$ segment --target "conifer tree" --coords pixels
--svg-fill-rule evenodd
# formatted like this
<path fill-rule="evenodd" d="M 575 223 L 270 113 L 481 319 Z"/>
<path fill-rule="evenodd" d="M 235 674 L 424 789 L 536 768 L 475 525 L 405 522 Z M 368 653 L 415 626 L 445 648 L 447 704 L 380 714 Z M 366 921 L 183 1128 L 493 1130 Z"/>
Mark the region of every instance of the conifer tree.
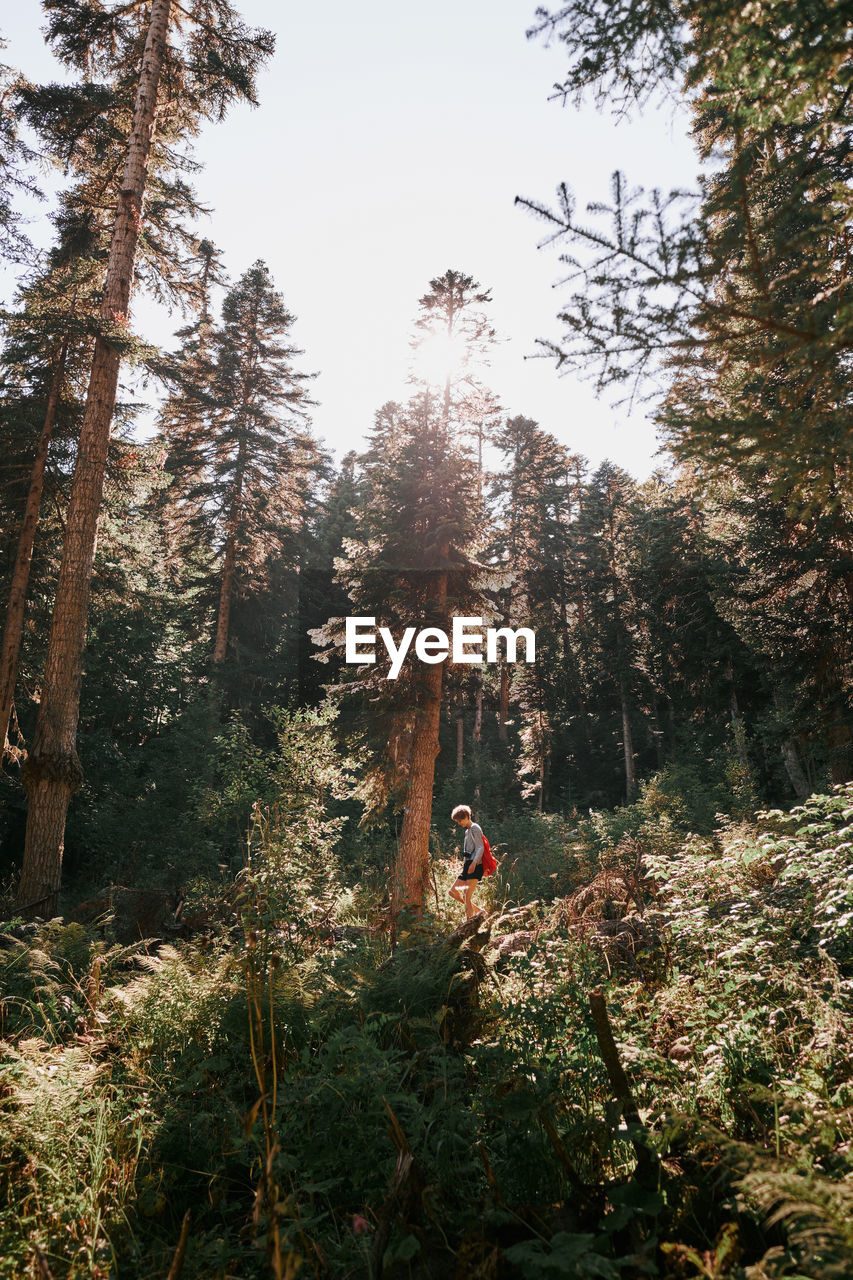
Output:
<path fill-rule="evenodd" d="M 520 201 L 547 222 L 553 240 L 578 245 L 581 284 L 560 315 L 567 331 L 561 340 L 544 344 L 562 364 L 595 373 L 599 387 L 626 385 L 632 392 L 651 375 L 671 389 L 664 416 L 670 443 L 705 474 L 750 458 L 775 470 L 777 487 L 807 503 L 824 501 L 840 479 L 849 487 L 852 461 L 848 377 L 853 328 L 847 242 L 853 205 L 853 97 L 853 58 L 842 5 L 815 7 L 806 0 L 787 0 L 755 9 L 729 2 L 652 6 L 632 0 L 613 6 L 603 0 L 574 0 L 553 13 L 540 10 L 538 30 L 558 35 L 571 58 L 563 93 L 576 98 L 588 90 L 617 104 L 638 100 L 672 77 L 692 98 L 702 175 L 698 195 L 642 193 L 616 173 L 609 205 L 596 205 L 591 225 L 578 218 L 570 191 L 562 184 L 555 209 L 527 199 Z M 733 375 L 738 394 L 728 394 Z"/>
<path fill-rule="evenodd" d="M 213 466 L 212 500 L 225 517 L 225 535 L 213 662 L 224 662 L 228 649 L 230 614 L 240 562 L 258 558 L 258 547 L 264 545 L 264 533 L 274 523 L 292 529 L 302 506 L 295 479 L 304 471 L 314 452 L 309 436 L 296 430 L 306 398 L 304 384 L 306 376 L 294 370 L 292 360 L 301 352 L 284 343 L 293 320 L 273 288 L 266 265 L 258 261 L 224 300 L 221 330 L 215 336 L 217 423 L 220 427 Z"/>
<path fill-rule="evenodd" d="M 136 86 L 110 243 L 80 442 L 67 517 L 65 537 L 36 732 L 24 775 L 29 801 L 26 844 L 18 900 L 21 912 L 54 913 L 60 882 L 65 820 L 68 804 L 82 777 L 75 744 L 89 591 L 106 462 L 121 359 L 121 341 L 127 327 L 137 250 L 146 222 L 145 198 L 150 156 L 159 116 L 171 117 L 191 135 L 204 118 L 220 118 L 234 99 L 253 99 L 254 72 L 273 47 L 269 33 L 248 31 L 226 0 L 201 0 L 189 16 L 170 0 L 153 0 L 148 10 L 68 0 L 51 0 L 49 34 L 58 53 L 73 65 L 84 66 L 94 60 L 109 63 L 120 45 L 136 68 Z"/>
<path fill-rule="evenodd" d="M 495 410 L 481 381 L 480 373 L 488 362 L 489 352 L 497 337 L 483 308 L 491 302 L 491 293 L 471 277 L 450 268 L 443 275 L 430 281 L 430 289 L 420 300 L 412 346 L 415 356 L 415 369 L 411 381 L 424 387 L 441 389 L 443 417 L 448 425 L 451 420 L 470 428 L 494 415 Z"/>
<path fill-rule="evenodd" d="M 715 580 L 717 610 L 754 655 L 764 693 L 763 735 L 774 753 L 780 753 L 794 793 L 802 792 L 805 774 L 816 786 L 825 771 L 830 782 L 846 782 L 853 776 L 853 624 L 853 575 L 853 508 L 841 492 L 822 510 L 791 516 L 789 500 L 774 497 L 774 475 L 755 470 L 716 486 L 709 494 L 706 539 L 716 557 Z"/>
<path fill-rule="evenodd" d="M 298 621 L 292 632 L 298 681 L 298 697 L 300 705 L 318 705 L 325 696 L 324 685 L 340 683 L 343 654 L 338 649 L 328 655 L 332 670 L 324 670 L 316 660 L 316 648 L 310 639 L 315 630 L 321 629 L 330 617 L 347 615 L 350 600 L 336 574 L 335 567 L 356 530 L 357 512 L 366 499 L 355 453 L 351 451 L 342 458 L 339 470 L 320 491 L 321 501 L 315 492 L 313 511 L 301 542 L 298 587 Z"/>
<path fill-rule="evenodd" d="M 634 736 L 635 700 L 634 696 L 638 658 L 637 602 L 631 590 L 629 571 L 633 531 L 633 482 L 625 472 L 607 461 L 598 468 L 584 489 L 577 519 L 574 545 L 583 600 L 583 622 L 577 626 L 578 647 L 583 659 L 583 680 L 603 698 L 606 715 L 602 735 L 621 742 L 626 799 L 631 800 L 636 786 Z"/>
<path fill-rule="evenodd" d="M 510 570 L 507 585 L 501 592 L 500 611 L 504 625 L 510 625 L 514 619 L 524 618 L 527 624 L 545 632 L 557 630 L 557 611 L 565 593 L 569 493 L 569 456 L 566 450 L 534 421 L 519 415 L 510 419 L 494 434 L 494 443 L 505 456 L 505 465 L 494 477 L 491 495 L 497 504 L 496 521 L 489 552 Z M 499 728 L 504 742 L 509 709 L 511 674 L 507 663 L 501 662 Z"/>
<path fill-rule="evenodd" d="M 537 638 L 537 663 L 511 669 L 501 663 L 498 717 L 501 740 L 508 741 L 507 723 L 513 703 L 521 751 L 519 763 L 524 795 L 535 795 L 540 808 L 547 802 L 552 758 L 557 758 L 556 781 L 565 784 L 571 763 L 566 731 L 569 721 L 579 721 L 588 737 L 588 716 L 573 627 L 578 568 L 574 542 L 579 486 L 585 463 L 578 455 L 571 454 L 549 433 L 532 420 L 519 416 L 507 420 L 494 439 L 506 459 L 492 479 L 492 495 L 496 505 L 490 555 L 507 568 L 507 581 L 500 591 L 499 613 L 505 623 L 523 624 L 535 630 Z"/>
<path fill-rule="evenodd" d="M 215 606 L 214 664 L 221 667 L 234 652 L 234 605 L 238 598 L 253 600 L 253 613 L 278 558 L 296 565 L 310 538 L 309 514 L 324 463 L 306 427 L 308 377 L 294 367 L 295 358 L 302 354 L 292 345 L 289 332 L 294 320 L 276 291 L 264 262 L 257 261 L 225 297 L 220 326 L 202 320 L 186 332 L 184 345 L 173 367 L 179 383 L 160 416 L 171 482 L 165 494 L 165 519 L 172 529 L 183 559 L 193 547 L 195 587 Z"/>
<path fill-rule="evenodd" d="M 12 704 L 28 579 L 58 398 L 76 364 L 91 359 L 93 334 L 99 329 L 98 310 L 103 281 L 103 268 L 120 194 L 127 134 L 137 91 L 138 42 L 133 26 L 113 21 L 109 26 L 109 56 L 95 39 L 86 52 L 86 71 L 100 70 L 110 78 L 103 82 L 33 85 L 19 79 L 13 84 L 15 115 L 30 125 L 40 141 L 42 158 L 73 175 L 73 182 L 60 195 L 58 209 L 52 216 L 58 239 L 38 274 L 21 292 L 20 310 L 7 319 L 16 351 L 28 346 L 32 357 L 45 365 L 44 411 L 37 428 L 30 420 L 31 444 L 22 443 L 23 455 L 31 454 L 30 485 L 22 518 L 4 631 L 0 687 L 0 738 L 4 738 Z M 178 147 L 187 119 L 186 110 L 176 109 L 160 124 L 152 141 L 146 176 L 146 220 L 134 266 L 135 281 L 157 297 L 191 305 L 204 290 L 208 269 L 195 270 L 191 223 L 201 209 L 183 175 L 195 168 L 193 160 Z M 70 65 L 79 62 L 72 19 L 56 4 L 50 34 Z M 128 332 L 111 334 L 116 348 L 126 355 L 145 349 Z"/>
<path fill-rule="evenodd" d="M 25 193 L 33 195 L 39 191 L 29 169 L 34 156 L 31 149 L 22 138 L 14 99 L 18 78 L 11 68 L 0 62 L 0 176 L 0 259 L 16 262 L 24 259 L 31 253 L 31 246 L 23 230 L 23 222 L 20 209 L 16 207 L 15 198 Z M 0 54 L 6 47 L 7 41 L 0 35 Z"/>
<path fill-rule="evenodd" d="M 404 407 L 387 405 L 377 414 L 376 429 L 360 462 L 360 481 L 365 502 L 354 512 L 354 532 L 345 545 L 338 576 L 349 593 L 352 615 L 376 617 L 376 627 L 387 626 L 398 644 L 406 627 L 436 627 L 450 635 L 452 615 L 476 616 L 484 607 L 476 585 L 477 566 L 467 553 L 477 524 L 474 464 L 445 419 L 444 404 L 425 391 Z M 360 715 L 370 762 L 360 791 L 370 813 L 379 815 L 389 800 L 403 810 L 393 897 L 393 910 L 421 908 L 427 881 L 432 798 L 446 660 L 423 663 L 410 652 L 396 680 L 387 679 L 390 664 L 380 642 L 374 665 L 347 668 L 341 692 L 359 697 Z M 317 643 L 343 645 L 342 619 L 336 618 L 315 633 Z M 366 722 L 363 711 L 366 699 L 371 712 Z"/>
<path fill-rule="evenodd" d="M 460 440 L 475 441 L 477 454 L 476 492 L 470 496 L 478 505 L 482 502 L 484 487 L 483 446 L 489 442 L 498 424 L 501 408 L 497 398 L 482 380 L 498 337 L 485 309 L 492 302 L 491 293 L 472 277 L 454 269 L 430 281 L 430 289 L 420 300 L 412 344 L 415 365 L 411 380 L 429 393 L 441 395 L 441 410 L 446 428 L 453 424 Z M 483 677 L 477 672 L 472 676 L 457 673 L 452 694 L 456 708 L 457 742 L 457 772 L 462 773 L 464 761 L 464 726 L 465 686 L 473 683 L 475 704 L 473 738 L 476 747 L 481 738 L 483 707 Z"/>
<path fill-rule="evenodd" d="M 5 477 L 5 488 L 12 502 L 10 529 L 17 534 L 0 655 L 0 741 L 5 752 L 9 748 L 8 731 L 14 697 L 31 565 L 50 451 L 55 461 L 72 459 L 74 438 L 79 429 L 88 361 L 91 357 L 91 322 L 95 307 L 97 238 L 70 225 L 60 213 L 55 220 L 62 238 L 47 257 L 42 271 L 19 291 L 18 309 L 6 317 L 6 341 L 0 361 L 0 428 L 11 470 Z"/>

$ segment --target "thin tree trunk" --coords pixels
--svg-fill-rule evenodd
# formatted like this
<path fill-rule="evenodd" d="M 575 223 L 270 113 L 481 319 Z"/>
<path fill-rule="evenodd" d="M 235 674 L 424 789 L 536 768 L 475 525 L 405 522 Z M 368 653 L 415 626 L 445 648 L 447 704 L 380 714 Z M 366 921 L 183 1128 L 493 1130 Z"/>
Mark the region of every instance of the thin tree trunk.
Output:
<path fill-rule="evenodd" d="M 800 801 L 808 797 L 811 792 L 810 786 L 794 742 L 789 733 L 785 733 L 781 745 L 781 753 L 787 774 L 796 798 Z M 788 716 L 785 701 L 777 689 L 774 689 L 772 695 L 773 704 L 777 714 L 780 725 L 784 727 Z"/>
<path fill-rule="evenodd" d="M 235 537 L 229 533 L 226 545 L 221 586 L 214 654 L 214 662 L 218 664 L 224 662 L 226 656 L 230 623 L 230 613 L 236 561 Z"/>
<path fill-rule="evenodd" d="M 421 694 L 418 718 L 415 728 L 406 805 L 400 839 L 393 909 L 395 918 L 403 907 L 417 912 L 423 905 L 429 871 L 429 835 L 431 823 L 435 762 L 438 753 L 442 691 L 445 661 L 427 666 L 421 681 Z M 434 612 L 440 616 L 445 612 L 447 597 L 447 573 L 439 573 L 437 577 L 432 604 Z M 442 548 L 442 558 L 446 558 L 449 548 Z"/>
<path fill-rule="evenodd" d="M 457 755 L 456 768 L 457 774 L 461 775 L 464 767 L 464 700 L 461 691 L 457 695 L 456 720 L 457 748 Z"/>
<path fill-rule="evenodd" d="M 67 515 L 63 553 L 52 620 L 40 707 L 33 746 L 22 776 L 30 800 L 24 858 L 17 907 L 23 914 L 53 915 L 57 908 L 68 803 L 83 779 L 75 746 L 89 597 L 110 432 L 118 381 L 120 353 L 101 335 L 96 340 L 78 454 Z M 155 128 L 158 89 L 166 48 L 171 0 L 153 0 L 121 187 L 115 218 L 100 314 L 102 322 L 115 327 L 127 319 L 149 157 Z"/>
<path fill-rule="evenodd" d="M 0 742 L 4 757 L 9 746 L 8 733 L 16 683 L 25 609 L 34 544 L 41 506 L 47 457 L 65 373 L 69 339 L 67 334 L 62 339 L 48 397 L 44 421 L 37 444 L 12 578 L 0 659 Z"/>
<path fill-rule="evenodd" d="M 482 500 L 483 474 L 483 452 L 484 426 L 483 422 L 478 422 L 477 427 L 478 451 L 477 486 L 477 494 L 478 506 Z"/>
<path fill-rule="evenodd" d="M 474 745 L 473 756 L 476 778 L 474 789 L 474 804 L 479 806 L 481 789 L 480 784 L 480 775 L 481 757 L 480 748 L 482 732 L 483 706 L 484 693 L 482 677 L 478 674 L 476 689 L 473 735 L 473 741 Z"/>
<path fill-rule="evenodd" d="M 234 494 L 229 514 L 214 654 L 214 662 L 218 664 L 225 661 L 230 631 L 230 617 L 236 566 L 237 538 L 243 511 L 243 489 L 247 458 L 246 436 L 244 431 L 240 437 L 236 461 Z M 257 328 L 258 320 L 257 302 L 252 305 L 250 314 L 251 336 L 247 342 L 245 354 L 249 368 L 253 368 L 257 359 L 259 337 Z M 243 379 L 241 406 L 241 417 L 249 412 L 251 403 L 250 374 L 246 373 Z"/>
<path fill-rule="evenodd" d="M 781 750 L 786 771 L 795 795 L 798 801 L 802 801 L 808 797 L 811 790 L 805 773 L 802 767 L 795 744 L 789 737 L 782 741 Z"/>
<path fill-rule="evenodd" d="M 750 767 L 746 747 L 746 738 L 744 726 L 740 714 L 734 678 L 733 666 L 730 662 L 728 670 L 728 676 L 730 684 L 730 706 L 731 720 L 735 743 L 735 747 L 739 762 L 746 775 L 750 775 Z"/>
<path fill-rule="evenodd" d="M 833 783 L 839 784 L 851 781 L 851 745 L 853 738 L 850 725 L 842 713 L 840 706 L 836 707 L 828 733 L 828 741 L 830 756 L 830 770 Z"/>
<path fill-rule="evenodd" d="M 627 698 L 624 681 L 620 680 L 619 687 L 622 721 L 626 787 L 626 798 L 629 803 L 635 791 L 636 780 L 635 776 L 633 748 Z"/>
<path fill-rule="evenodd" d="M 502 743 L 508 743 L 508 731 L 507 727 L 508 717 L 509 689 L 509 677 L 508 666 L 505 656 L 502 656 L 500 670 L 500 689 L 498 735 Z"/>
<path fill-rule="evenodd" d="M 663 733 L 658 712 L 658 698 L 654 695 L 651 701 L 651 715 L 652 721 L 648 728 L 650 743 L 655 751 L 658 771 L 664 768 L 665 756 L 663 742 Z"/>
<path fill-rule="evenodd" d="M 571 654 L 570 648 L 569 627 L 566 599 L 563 590 L 563 583 L 561 577 L 560 588 L 560 593 L 559 610 L 560 622 L 561 644 L 564 663 L 568 667 Z"/>
<path fill-rule="evenodd" d="M 676 723 L 674 702 L 667 694 L 666 696 L 667 726 L 670 745 L 674 750 L 676 743 Z"/>
<path fill-rule="evenodd" d="M 548 767 L 550 756 L 550 726 L 542 708 L 543 692 L 540 678 L 538 674 L 536 678 L 538 699 L 537 722 L 538 757 L 538 794 L 537 807 L 540 812 L 544 811 L 547 797 L 548 775 Z"/>
<path fill-rule="evenodd" d="M 214 655 L 214 662 L 218 664 L 224 662 L 226 655 L 230 629 L 230 616 L 236 566 L 236 555 L 237 537 L 241 515 L 243 482 L 245 459 L 245 445 L 241 440 L 236 475 L 236 491 L 229 518 L 223 567 Z"/>

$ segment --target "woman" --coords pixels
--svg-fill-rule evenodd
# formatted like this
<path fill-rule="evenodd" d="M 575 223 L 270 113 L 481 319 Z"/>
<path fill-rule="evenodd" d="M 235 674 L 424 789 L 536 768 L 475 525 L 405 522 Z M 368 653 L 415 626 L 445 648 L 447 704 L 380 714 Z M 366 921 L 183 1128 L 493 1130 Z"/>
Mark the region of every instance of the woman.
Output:
<path fill-rule="evenodd" d="M 465 905 L 466 918 L 470 919 L 475 913 L 473 901 L 477 886 L 484 875 L 482 862 L 484 847 L 484 839 L 481 827 L 472 820 L 472 811 L 468 805 L 459 805 L 452 811 L 451 818 L 465 833 L 463 844 L 463 864 L 461 872 L 449 891 L 451 897 Z"/>

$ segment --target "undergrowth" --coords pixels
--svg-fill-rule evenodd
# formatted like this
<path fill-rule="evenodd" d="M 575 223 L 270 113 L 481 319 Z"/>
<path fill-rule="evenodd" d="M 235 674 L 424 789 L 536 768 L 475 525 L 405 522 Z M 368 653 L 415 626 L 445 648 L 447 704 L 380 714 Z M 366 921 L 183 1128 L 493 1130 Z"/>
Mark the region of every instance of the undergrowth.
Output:
<path fill-rule="evenodd" d="M 36 1246 L 55 1277 L 163 1277 L 172 1263 L 185 1215 L 190 1214 L 182 1276 L 484 1277 L 626 1277 L 841 1280 L 853 1274 L 853 1066 L 849 1025 L 853 992 L 853 789 L 813 798 L 790 813 L 760 812 L 688 834 L 689 817 L 650 789 L 645 812 L 597 818 L 576 830 L 558 818 L 509 821 L 495 840 L 510 856 L 482 898 L 496 912 L 536 899 L 538 906 L 494 931 L 526 930 L 522 946 L 505 954 L 445 943 L 455 918 L 444 892 L 453 867 L 437 864 L 438 911 L 400 931 L 394 951 L 367 899 L 341 885 L 333 860 L 306 858 L 317 830 L 316 809 L 298 802 L 316 782 L 303 760 L 293 801 L 256 810 L 240 889 L 216 928 L 197 940 L 122 948 L 79 924 L 3 925 L 0 1278 L 40 1275 Z M 569 910 L 569 895 L 609 866 L 642 876 L 645 913 L 632 955 L 612 949 L 598 921 Z M 601 990 L 638 1111 L 617 1103 L 589 996 Z M 538 839 L 521 872 L 522 840 Z"/>

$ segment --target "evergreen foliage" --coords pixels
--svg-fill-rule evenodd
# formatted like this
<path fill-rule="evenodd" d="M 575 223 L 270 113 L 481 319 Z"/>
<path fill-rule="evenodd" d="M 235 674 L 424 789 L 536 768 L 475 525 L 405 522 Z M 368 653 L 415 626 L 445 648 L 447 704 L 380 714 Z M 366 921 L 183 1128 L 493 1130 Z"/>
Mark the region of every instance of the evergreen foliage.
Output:
<path fill-rule="evenodd" d="M 628 382 L 632 393 L 651 375 L 663 375 L 668 391 L 662 418 L 674 450 L 706 474 L 751 458 L 771 468 L 779 491 L 794 484 L 798 503 L 830 501 L 840 486 L 850 488 L 849 411 L 850 283 L 843 249 L 850 223 L 850 53 L 840 4 L 821 11 L 799 0 L 742 10 L 726 1 L 711 5 L 606 5 L 580 0 L 552 14 L 540 10 L 538 30 L 556 33 L 567 49 L 571 65 L 561 92 L 574 98 L 588 90 L 625 104 L 672 80 L 691 95 L 702 175 L 699 192 L 649 196 L 615 173 L 610 201 L 592 206 L 593 224 L 578 219 L 570 189 L 561 183 L 556 207 L 520 200 L 550 226 L 549 241 L 579 245 L 581 257 L 561 256 L 581 285 L 559 317 L 568 328 L 564 340 L 542 344 L 563 366 L 594 371 L 598 387 Z"/>
<path fill-rule="evenodd" d="M 280 642 L 281 627 L 267 614 L 264 629 L 253 635 L 250 623 L 257 619 L 259 602 L 275 581 L 278 602 L 286 595 L 285 572 L 298 591 L 298 570 L 306 565 L 315 493 L 328 467 L 307 430 L 307 376 L 294 366 L 299 352 L 288 335 L 293 321 L 262 262 L 257 262 L 228 293 L 223 303 L 221 325 L 211 323 L 206 305 L 197 324 L 184 331 L 182 347 L 170 366 L 175 385 L 159 420 L 169 482 L 159 498 L 174 560 L 202 615 L 216 609 L 214 660 L 223 664 L 229 654 L 251 669 L 245 677 L 251 688 L 253 667 Z M 291 598 L 287 612 L 298 617 L 298 605 Z"/>
<path fill-rule="evenodd" d="M 465 552 L 475 537 L 478 510 L 472 498 L 474 470 L 471 458 L 445 424 L 441 405 L 426 391 L 405 406 L 387 405 L 378 413 L 367 451 L 358 461 L 359 506 L 352 510 L 338 570 L 339 581 L 347 589 L 349 614 L 376 618 L 376 627 L 387 626 L 398 643 L 406 627 L 438 627 L 449 633 L 452 615 L 476 614 L 477 597 L 474 582 L 479 566 Z M 389 680 L 390 658 L 380 643 L 374 664 L 345 669 L 343 687 L 352 716 L 371 755 L 360 791 L 370 813 L 381 814 L 389 800 L 400 805 L 407 785 L 407 759 L 418 716 L 421 665 L 410 655 L 396 680 Z M 344 646 L 343 618 L 337 618 L 316 632 L 317 643 Z M 435 578 L 447 576 L 447 595 L 439 609 L 435 602 Z M 364 698 L 370 699 L 371 715 L 366 724 L 363 715 Z"/>
<path fill-rule="evenodd" d="M 19 261 L 29 256 L 31 247 L 23 229 L 22 215 L 15 202 L 22 194 L 37 195 L 38 190 L 29 167 L 33 154 L 23 139 L 14 105 L 14 95 L 18 78 L 11 68 L 0 62 L 0 170 L 3 176 L 2 188 L 0 188 L 0 257 L 8 261 Z M 7 41 L 0 36 L 0 53 L 6 48 Z"/>
<path fill-rule="evenodd" d="M 234 903 L 229 943 L 123 948 L 62 922 L 3 932 L 5 1062 L 5 1207 L 0 1218 L 4 1275 L 19 1273 L 34 1242 L 60 1275 L 110 1267 L 160 1275 L 170 1263 L 186 1209 L 192 1210 L 184 1274 L 200 1277 L 234 1268 L 259 1276 L 318 1255 L 336 1272 L 436 1275 L 457 1264 L 501 1266 L 510 1275 L 634 1276 L 670 1277 L 711 1272 L 739 1280 L 793 1274 L 836 1280 L 851 1266 L 848 1208 L 850 1075 L 844 1030 L 850 1011 L 850 787 L 788 812 L 768 812 L 685 838 L 682 824 L 646 837 L 650 880 L 641 880 L 646 934 L 633 955 L 609 946 L 607 904 L 626 911 L 609 841 L 594 855 L 577 847 L 573 876 L 611 877 L 606 901 L 586 888 L 550 901 L 545 871 L 526 949 L 508 957 L 439 936 L 394 951 L 353 914 L 353 898 L 335 881 L 334 858 L 306 863 L 296 849 L 314 846 L 318 783 L 335 788 L 334 746 L 319 720 L 283 718 L 276 812 L 257 806 L 250 865 Z M 601 985 L 640 1109 L 633 1130 L 620 1123 L 587 1001 L 593 985 Z M 660 1160 L 651 1186 L 636 1167 L 638 1142 Z M 321 899 L 338 923 L 323 940 Z M 650 818 L 658 805 L 648 790 L 642 803 Z"/>
<path fill-rule="evenodd" d="M 611 460 L 592 468 L 544 425 L 499 406 L 483 372 L 497 349 L 488 289 L 455 268 L 430 281 L 415 322 L 411 400 L 380 407 L 367 446 L 334 467 L 310 434 L 308 385 L 292 335 L 294 320 L 261 259 L 229 287 L 214 242 L 198 238 L 192 138 L 237 100 L 250 102 L 273 37 L 247 28 L 228 2 L 46 0 L 47 37 L 69 72 L 69 83 L 37 86 L 0 71 L 0 255 L 28 255 L 16 206 L 35 169 L 18 124 L 67 180 L 53 208 L 54 246 L 31 264 L 4 319 L 0 357 L 0 566 L 19 730 L 0 775 L 0 1278 L 292 1276 L 503 1280 L 561 1275 L 609 1280 L 845 1280 L 852 1272 L 853 756 L 849 387 L 850 39 L 845 7 L 802 0 L 757 4 L 577 0 L 537 15 L 535 32 L 561 41 L 570 61 L 561 97 L 591 93 L 624 111 L 675 84 L 692 99 L 703 174 L 698 195 L 644 198 L 617 176 L 605 227 L 579 223 L 566 187 L 555 211 L 534 205 L 559 241 L 579 243 L 582 286 L 563 316 L 569 333 L 553 353 L 631 391 L 652 374 L 667 388 L 659 416 L 681 464 L 639 484 Z M 371 617 L 395 637 L 464 616 L 536 632 L 537 662 L 479 667 L 407 657 L 395 681 L 381 640 L 373 664 L 343 661 L 344 616 Z M 478 896 L 484 912 L 460 925 L 446 896 L 460 865 L 451 808 L 472 804 L 500 861 Z M 30 744 L 29 794 L 54 786 L 47 812 L 66 877 L 19 876 L 27 809 L 17 767 Z M 127 323 L 132 293 L 140 288 L 185 312 L 176 353 L 155 352 Z M 157 435 L 133 439 L 134 406 L 115 402 L 121 361 L 146 365 L 161 389 Z M 83 631 L 88 641 L 78 725 L 77 686 Z"/>

